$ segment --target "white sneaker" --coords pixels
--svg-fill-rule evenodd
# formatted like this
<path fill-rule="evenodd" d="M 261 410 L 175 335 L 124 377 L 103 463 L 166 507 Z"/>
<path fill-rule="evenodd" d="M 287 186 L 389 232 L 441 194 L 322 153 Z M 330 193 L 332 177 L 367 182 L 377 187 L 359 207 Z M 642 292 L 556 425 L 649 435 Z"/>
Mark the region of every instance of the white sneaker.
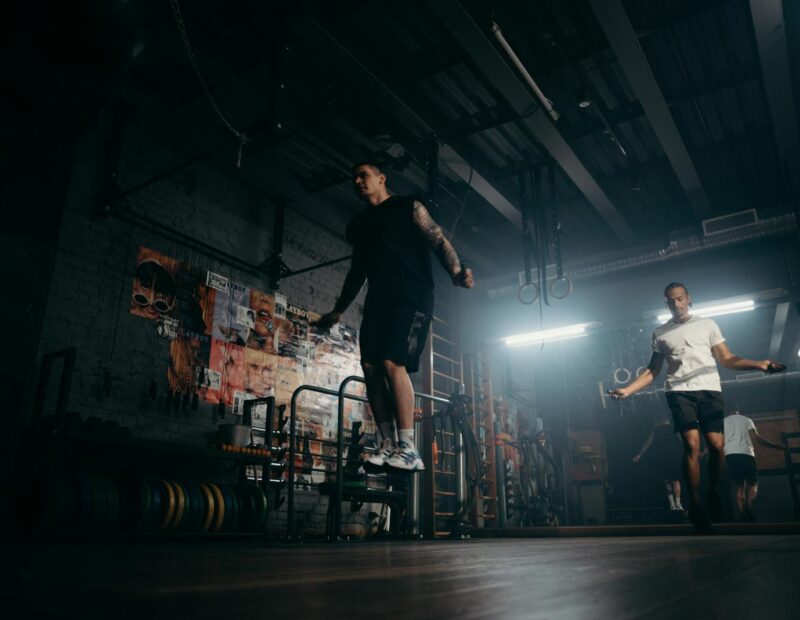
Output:
<path fill-rule="evenodd" d="M 425 469 L 424 464 L 419 454 L 414 448 L 401 443 L 391 454 L 385 461 L 386 465 L 392 468 L 408 471 L 422 471 Z"/>
<path fill-rule="evenodd" d="M 389 457 L 390 457 L 394 450 L 394 448 L 382 447 L 375 453 L 368 457 L 364 458 L 365 464 L 380 468 L 385 466 Z"/>

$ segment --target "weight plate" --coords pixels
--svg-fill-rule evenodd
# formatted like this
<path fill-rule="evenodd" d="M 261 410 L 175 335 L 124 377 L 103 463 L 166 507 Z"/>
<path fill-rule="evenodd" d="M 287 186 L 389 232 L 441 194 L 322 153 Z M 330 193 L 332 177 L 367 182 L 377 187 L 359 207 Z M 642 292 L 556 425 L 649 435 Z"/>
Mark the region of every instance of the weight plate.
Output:
<path fill-rule="evenodd" d="M 225 516 L 222 527 L 222 531 L 229 532 L 234 531 L 235 529 L 238 518 L 238 507 L 236 504 L 232 491 L 228 485 L 218 484 L 223 494 L 225 505 Z"/>
<path fill-rule="evenodd" d="M 187 496 L 191 498 L 192 512 L 192 517 L 188 525 L 188 530 L 195 532 L 201 531 L 205 514 L 204 499 L 198 483 L 194 482 L 190 482 L 185 485 L 187 489 Z"/>
<path fill-rule="evenodd" d="M 175 481 L 169 481 L 176 493 L 176 509 L 175 514 L 169 528 L 171 530 L 175 530 L 179 528 L 184 518 L 186 506 L 186 499 L 185 492 L 181 484 Z"/>
<path fill-rule="evenodd" d="M 253 531 L 261 533 L 265 530 L 268 513 L 268 500 L 266 495 L 261 488 L 254 486 L 250 486 L 251 491 L 250 491 L 256 502 L 255 518 L 253 524 Z"/>
<path fill-rule="evenodd" d="M 215 510 L 213 523 L 212 523 L 210 531 L 214 532 L 218 532 L 222 526 L 225 516 L 226 506 L 223 494 L 220 488 L 212 482 L 208 482 L 208 486 L 214 497 Z"/>
<path fill-rule="evenodd" d="M 164 530 L 168 530 L 175 515 L 176 505 L 176 494 L 174 489 L 168 481 L 164 480 L 159 480 L 158 483 L 160 484 L 163 491 L 162 498 L 166 500 L 163 506 L 162 513 L 163 516 L 160 525 L 160 529 Z"/>
<path fill-rule="evenodd" d="M 140 530 L 147 529 L 149 522 L 152 503 L 152 492 L 148 482 L 141 480 L 132 485 L 132 492 L 139 502 L 137 503 L 138 513 L 134 521 L 135 528 Z"/>

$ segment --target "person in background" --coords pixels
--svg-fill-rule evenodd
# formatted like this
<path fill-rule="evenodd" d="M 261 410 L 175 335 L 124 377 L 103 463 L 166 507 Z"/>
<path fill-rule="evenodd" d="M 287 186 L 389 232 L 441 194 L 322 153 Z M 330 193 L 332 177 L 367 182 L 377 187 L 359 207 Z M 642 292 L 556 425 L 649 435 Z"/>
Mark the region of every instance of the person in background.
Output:
<path fill-rule="evenodd" d="M 753 507 L 758 491 L 757 469 L 753 441 L 765 447 L 778 450 L 785 450 L 785 445 L 775 443 L 761 436 L 752 420 L 741 414 L 738 406 L 734 404 L 724 418 L 725 454 L 726 465 L 729 477 L 734 486 L 734 490 L 736 513 L 736 521 L 756 521 Z"/>
<path fill-rule="evenodd" d="M 674 429 L 671 421 L 666 415 L 657 419 L 644 443 L 637 454 L 632 459 L 635 464 L 640 462 L 644 454 L 649 452 L 648 456 L 664 485 L 671 511 L 683 512 L 684 508 L 681 501 L 681 483 L 680 485 L 682 448 L 681 441 Z"/>
<path fill-rule="evenodd" d="M 667 362 L 667 375 L 665 385 L 666 400 L 672 413 L 675 428 L 681 435 L 684 447 L 683 470 L 689 493 L 689 517 L 698 533 L 711 533 L 711 522 L 721 520 L 722 506 L 717 489 L 721 471 L 725 464 L 724 449 L 724 407 L 721 395 L 721 384 L 717 364 L 733 370 L 759 370 L 769 373 L 784 371 L 786 367 L 770 360 L 751 360 L 735 355 L 730 351 L 718 326 L 712 319 L 695 315 L 691 312 L 692 301 L 686 285 L 672 281 L 664 290 L 665 303 L 672 316 L 670 320 L 656 329 L 652 336 L 652 353 L 646 369 L 629 385 L 609 391 L 612 398 L 625 399 L 651 384 Z M 708 469 L 709 473 L 708 504 L 711 517 L 700 501 L 700 455 L 701 433 L 706 444 L 709 455 Z"/>

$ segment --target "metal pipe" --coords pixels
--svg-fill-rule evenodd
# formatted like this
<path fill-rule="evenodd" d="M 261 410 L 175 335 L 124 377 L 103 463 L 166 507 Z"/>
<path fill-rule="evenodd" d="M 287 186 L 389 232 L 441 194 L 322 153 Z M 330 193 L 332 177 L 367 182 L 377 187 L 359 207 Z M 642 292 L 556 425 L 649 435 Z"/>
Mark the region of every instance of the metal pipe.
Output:
<path fill-rule="evenodd" d="M 495 447 L 495 464 L 496 496 L 498 523 L 499 527 L 505 527 L 507 519 L 504 454 L 503 447 L 496 442 Z M 495 438 L 499 434 L 500 428 L 499 420 L 494 420 Z"/>
<path fill-rule="evenodd" d="M 352 394 L 345 394 L 344 390 L 347 384 L 351 382 L 366 383 L 362 377 L 356 375 L 352 375 L 345 378 L 340 385 L 339 391 L 311 385 L 301 385 L 292 394 L 290 410 L 289 448 L 288 453 L 289 463 L 288 467 L 289 483 L 287 505 L 287 537 L 291 540 L 294 536 L 294 503 L 295 441 L 297 406 L 297 400 L 302 392 L 309 391 L 338 397 L 337 426 L 337 464 L 336 487 L 334 513 L 334 534 L 339 537 L 341 526 L 341 502 L 343 482 L 343 433 L 344 399 L 350 399 L 369 404 L 368 398 Z M 415 392 L 415 398 L 426 400 L 441 404 L 450 404 L 450 400 L 430 395 Z"/>
<path fill-rule="evenodd" d="M 333 531 L 335 536 L 338 537 L 341 531 L 341 510 L 343 483 L 343 450 L 344 452 L 343 437 L 344 397 L 344 391 L 347 385 L 352 382 L 366 383 L 362 377 L 356 375 L 352 375 L 345 378 L 340 385 L 337 421 L 337 437 L 338 435 L 336 490 L 335 498 Z M 426 394 L 420 394 L 415 392 L 415 398 L 423 399 L 442 404 L 450 404 L 450 400 Z"/>
<path fill-rule="evenodd" d="M 621 255 L 617 258 L 608 258 L 572 267 L 565 275 L 573 280 L 586 279 L 618 272 L 624 270 L 644 266 L 697 254 L 708 251 L 734 246 L 742 243 L 800 232 L 799 220 L 792 212 L 759 221 L 755 226 L 709 236 L 695 235 L 673 240 L 665 247 L 644 251 L 630 255 Z M 516 295 L 519 284 L 515 283 L 507 286 L 498 286 L 488 291 L 489 296 L 493 298 Z"/>
<path fill-rule="evenodd" d="M 294 276 L 328 266 L 351 259 L 353 255 L 349 255 L 335 259 L 334 259 L 308 267 L 296 270 L 291 271 L 282 275 L 280 279 L 285 279 Z"/>
<path fill-rule="evenodd" d="M 341 506 L 343 491 L 343 459 L 344 445 L 343 428 L 345 388 L 349 383 L 357 381 L 365 384 L 365 380 L 361 377 L 356 375 L 350 375 L 341 382 L 338 392 L 337 437 L 336 482 L 335 497 L 335 503 L 333 515 L 333 533 L 334 537 L 339 538 L 341 531 Z"/>
<path fill-rule="evenodd" d="M 797 230 L 797 223 L 794 214 L 786 214 L 760 221 L 755 229 L 742 230 L 706 237 L 697 235 L 671 241 L 667 247 L 597 264 L 572 269 L 568 274 L 574 279 L 582 278 L 611 273 L 630 268 L 647 265 L 675 258 L 683 257 L 714 249 L 718 249 L 745 242 L 782 234 L 788 234 Z"/>
<path fill-rule="evenodd" d="M 339 391 L 310 385 L 301 385 L 293 392 L 291 400 L 290 413 L 289 449 L 288 453 L 289 463 L 288 469 L 289 477 L 289 482 L 287 506 L 287 536 L 291 540 L 294 534 L 294 484 L 295 462 L 295 441 L 297 400 L 300 394 L 305 391 L 311 391 L 341 398 Z M 344 395 L 344 397 L 363 402 L 369 402 L 365 398 L 355 395 Z"/>
<path fill-rule="evenodd" d="M 285 224 L 285 203 L 281 201 L 275 204 L 273 231 L 272 247 L 269 260 L 269 278 L 270 288 L 276 291 L 279 289 L 282 273 L 284 269 L 282 258 L 283 241 Z"/>
<path fill-rule="evenodd" d="M 451 400 L 422 393 L 415 392 L 414 394 L 416 398 L 418 398 L 440 404 L 449 405 Z"/>
<path fill-rule="evenodd" d="M 557 111 L 553 108 L 552 103 L 543 93 L 503 35 L 501 30 L 497 23 L 493 22 L 491 30 L 497 40 L 506 53 L 517 68 L 526 82 L 532 89 L 542 105 L 554 121 L 558 121 L 559 115 Z"/>
<path fill-rule="evenodd" d="M 465 446 L 464 437 L 462 432 L 460 426 L 454 423 L 452 426 L 454 432 L 455 446 L 455 467 L 456 489 L 456 501 L 457 505 L 456 514 L 462 513 L 465 507 L 466 503 Z M 453 524 L 456 526 L 460 524 Z"/>
<path fill-rule="evenodd" d="M 187 167 L 205 159 L 210 156 L 234 144 L 238 145 L 238 141 L 228 140 L 224 142 L 214 146 L 200 153 L 169 167 L 147 179 L 124 190 L 112 196 L 113 200 L 118 200 L 127 197 L 144 189 L 166 178 Z"/>
<path fill-rule="evenodd" d="M 419 476 L 411 476 L 411 481 L 409 487 L 409 507 L 407 511 L 409 522 L 409 533 L 415 536 L 420 536 L 419 518 L 420 512 L 420 491 Z M 421 433 L 422 425 L 421 421 L 415 421 L 414 425 L 415 429 L 415 437 L 421 437 Z"/>

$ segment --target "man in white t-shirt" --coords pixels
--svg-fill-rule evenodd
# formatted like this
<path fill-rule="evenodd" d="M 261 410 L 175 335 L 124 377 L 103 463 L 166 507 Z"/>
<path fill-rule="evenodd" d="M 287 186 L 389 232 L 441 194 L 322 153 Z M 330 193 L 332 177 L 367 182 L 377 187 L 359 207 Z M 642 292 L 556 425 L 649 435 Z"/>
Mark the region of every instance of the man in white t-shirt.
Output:
<path fill-rule="evenodd" d="M 735 486 L 735 496 L 737 512 L 737 520 L 746 521 L 756 521 L 753 506 L 758 490 L 757 471 L 753 441 L 771 449 L 784 450 L 785 446 L 781 444 L 777 444 L 761 436 L 758 432 L 755 425 L 751 419 L 741 414 L 737 407 L 733 406 L 724 419 L 724 431 L 725 443 L 724 448 L 728 475 L 731 481 Z"/>
<path fill-rule="evenodd" d="M 717 491 L 720 473 L 724 464 L 723 405 L 717 364 L 736 370 L 761 370 L 765 372 L 781 372 L 785 367 L 769 360 L 755 361 L 732 355 L 717 325 L 713 320 L 691 314 L 691 299 L 685 285 L 673 281 L 664 289 L 665 302 L 672 315 L 671 320 L 655 329 L 652 338 L 652 353 L 647 368 L 629 385 L 608 392 L 614 399 L 624 399 L 651 384 L 667 361 L 665 393 L 673 418 L 674 430 L 681 434 L 684 446 L 683 471 L 690 494 L 689 517 L 698 532 L 706 533 L 711 531 L 711 520 L 700 502 L 700 433 L 702 433 L 709 451 L 709 507 L 713 521 L 721 518 L 721 504 Z"/>

